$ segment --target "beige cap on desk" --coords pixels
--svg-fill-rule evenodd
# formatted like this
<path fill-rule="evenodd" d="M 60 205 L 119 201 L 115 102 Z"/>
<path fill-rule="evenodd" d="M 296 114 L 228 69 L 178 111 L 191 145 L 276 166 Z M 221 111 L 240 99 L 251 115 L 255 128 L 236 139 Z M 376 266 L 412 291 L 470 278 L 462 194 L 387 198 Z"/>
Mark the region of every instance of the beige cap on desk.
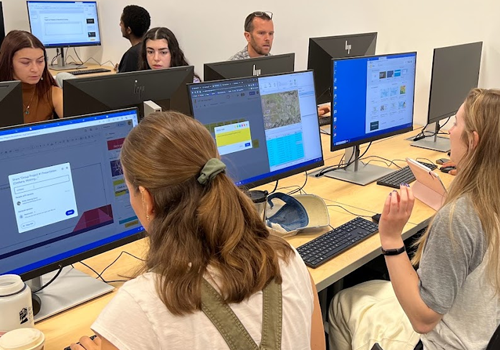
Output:
<path fill-rule="evenodd" d="M 6 333 L 0 338 L 0 350 L 42 350 L 44 346 L 45 338 L 44 334 L 37 329 L 33 328 L 21 328 L 19 329 L 13 330 Z"/>

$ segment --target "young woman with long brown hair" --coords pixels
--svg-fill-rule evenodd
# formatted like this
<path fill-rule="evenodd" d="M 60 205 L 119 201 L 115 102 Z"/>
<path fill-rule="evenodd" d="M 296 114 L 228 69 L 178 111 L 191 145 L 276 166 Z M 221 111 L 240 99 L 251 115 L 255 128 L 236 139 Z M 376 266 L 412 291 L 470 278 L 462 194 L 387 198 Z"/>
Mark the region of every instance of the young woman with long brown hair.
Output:
<path fill-rule="evenodd" d="M 375 340 L 381 339 L 383 350 L 398 349 L 412 349 L 419 340 L 417 346 L 426 350 L 445 349 L 484 350 L 500 322 L 500 90 L 473 89 L 457 113 L 455 125 L 450 129 L 451 159 L 457 166 L 457 175 L 451 185 L 443 207 L 437 212 L 427 230 L 418 243 L 418 249 L 412 261 L 419 268 L 416 272 L 405 251 L 401 233 L 412 212 L 414 199 L 411 189 L 402 184 L 400 192 L 394 191 L 387 198 L 382 214 L 379 227 L 382 248 L 387 252 L 385 258 L 391 282 L 368 282 L 339 293 L 332 304 L 330 311 L 331 330 L 330 343 L 333 349 L 351 349 L 356 341 L 359 349 L 369 349 Z M 378 309 L 375 322 L 370 322 L 369 314 Z M 362 310 L 368 311 L 362 304 L 370 302 L 369 311 L 362 315 Z M 369 290 L 373 292 L 371 300 L 364 298 Z M 398 303 L 390 303 L 393 288 L 392 300 L 397 299 Z M 342 314 L 343 310 L 355 310 Z M 391 291 L 381 292 L 389 287 Z"/>
<path fill-rule="evenodd" d="M 80 341 L 86 349 L 255 349 L 260 342 L 266 349 L 324 349 L 325 343 L 322 321 L 315 286 L 302 260 L 286 241 L 270 234 L 250 199 L 226 175 L 214 141 L 205 126 L 195 120 L 177 112 L 149 114 L 128 136 L 121 151 L 121 161 L 133 208 L 148 234 L 150 245 L 142 274 L 122 287 L 91 328 L 100 336 L 94 342 L 85 336 Z M 82 349 L 79 345 L 71 344 L 73 350 Z"/>
<path fill-rule="evenodd" d="M 47 67 L 47 56 L 45 48 L 38 38 L 28 32 L 19 30 L 13 30 L 7 34 L 0 48 L 0 81 L 20 80 L 22 82 L 24 123 L 30 123 L 52 119 L 54 117 L 63 118 L 63 100 L 62 91 L 57 85 L 55 80 L 50 73 Z"/>

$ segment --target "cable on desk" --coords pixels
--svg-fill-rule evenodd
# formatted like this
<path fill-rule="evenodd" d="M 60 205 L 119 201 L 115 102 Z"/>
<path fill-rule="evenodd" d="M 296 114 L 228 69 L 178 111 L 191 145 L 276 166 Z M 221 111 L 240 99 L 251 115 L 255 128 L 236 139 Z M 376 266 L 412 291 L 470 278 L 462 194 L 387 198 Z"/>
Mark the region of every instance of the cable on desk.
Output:
<path fill-rule="evenodd" d="M 440 133 L 440 130 L 451 120 L 451 116 L 449 117 L 448 117 L 444 123 L 445 124 L 440 125 L 439 122 L 436 122 L 437 126 L 436 130 L 433 132 L 427 135 L 425 133 L 425 128 L 429 125 L 428 123 L 422 128 L 421 132 L 414 137 L 413 141 L 417 141 L 428 137 L 433 137 L 437 135 L 442 135 L 447 133 Z"/>
<path fill-rule="evenodd" d="M 269 193 L 273 193 L 277 190 L 278 186 L 279 180 L 276 180 L 275 186 L 274 189 Z"/>
<path fill-rule="evenodd" d="M 288 195 L 292 195 L 298 192 L 301 192 L 304 187 L 306 186 L 308 179 L 308 174 L 306 170 L 305 173 L 305 180 L 302 186 L 297 189 L 293 190 L 288 193 Z"/>
<path fill-rule="evenodd" d="M 354 155 L 355 152 L 352 152 L 350 158 L 348 162 L 344 164 L 340 164 L 341 161 L 342 163 L 343 156 L 341 159 L 339 163 L 336 168 L 331 167 L 325 168 L 315 175 L 317 177 L 321 176 L 329 172 L 341 169 L 349 168 L 348 167 L 355 162 L 355 158 L 353 161 L 352 159 Z M 368 151 L 372 144 L 372 142 L 370 142 L 364 152 L 359 156 L 359 160 L 361 161 L 363 157 Z M 331 169 L 328 168 L 333 168 Z"/>
<path fill-rule="evenodd" d="M 116 258 L 107 266 L 99 273 L 94 269 L 87 264 L 83 262 L 79 262 L 91 270 L 95 273 L 97 274 L 96 279 L 100 279 L 104 282 L 106 283 L 117 282 L 125 282 L 128 280 L 113 280 L 109 281 L 104 279 L 102 276 L 106 270 L 116 263 L 123 254 L 126 254 L 138 260 L 143 261 L 145 260 L 143 259 L 138 257 L 126 251 L 121 251 L 117 258 Z"/>
<path fill-rule="evenodd" d="M 362 159 L 363 160 L 365 160 L 371 158 L 378 158 L 381 160 L 375 160 L 373 161 L 378 161 L 382 162 L 388 167 L 390 167 L 391 164 L 395 166 L 400 169 L 402 168 L 393 161 L 395 160 L 391 160 L 380 156 L 372 155 L 373 156 L 368 156 Z M 369 164 L 369 163 L 370 162 L 366 163 Z M 388 161 L 389 165 L 387 163 Z"/>
<path fill-rule="evenodd" d="M 373 216 L 367 215 L 363 215 L 354 213 L 350 211 L 344 207 L 340 205 L 335 205 L 331 204 L 333 205 L 327 205 L 327 207 L 338 207 L 351 214 L 355 216 L 363 217 L 367 218 L 371 218 Z"/>
<path fill-rule="evenodd" d="M 417 161 L 422 160 L 424 160 L 429 163 L 431 164 L 435 163 L 433 161 L 427 158 L 423 157 L 417 157 L 416 159 Z"/>
<path fill-rule="evenodd" d="M 59 276 L 62 271 L 63 267 L 60 265 L 59 264 L 59 269 L 56 274 L 52 277 L 52 279 L 45 284 L 40 288 L 38 290 L 31 292 L 35 294 L 41 291 L 47 287 L 55 281 L 58 276 Z"/>
<path fill-rule="evenodd" d="M 294 189 L 299 189 L 302 187 L 299 185 L 291 185 L 289 186 L 280 187 L 277 189 L 281 191 L 283 190 L 292 189 L 296 190 Z M 300 193 L 303 194 L 307 194 L 307 192 L 302 189 L 301 191 L 300 189 Z M 286 193 L 289 194 L 289 193 L 290 192 Z"/>

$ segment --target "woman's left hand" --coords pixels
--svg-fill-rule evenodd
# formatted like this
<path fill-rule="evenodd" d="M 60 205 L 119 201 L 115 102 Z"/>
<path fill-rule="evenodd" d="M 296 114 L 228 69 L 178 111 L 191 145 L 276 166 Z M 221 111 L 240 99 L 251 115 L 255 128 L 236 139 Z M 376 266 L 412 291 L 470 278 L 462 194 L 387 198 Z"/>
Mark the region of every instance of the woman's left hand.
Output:
<path fill-rule="evenodd" d="M 400 244 L 402 239 L 401 235 L 404 227 L 408 221 L 414 205 L 414 197 L 411 188 L 406 185 L 401 185 L 399 193 L 397 190 L 390 193 L 385 202 L 384 207 L 379 224 L 379 229 L 382 246 L 386 249 L 396 248 L 392 247 L 392 243 Z"/>
<path fill-rule="evenodd" d="M 101 350 L 101 340 L 99 337 L 95 337 L 93 340 L 86 336 L 82 336 L 84 337 L 81 337 L 78 344 L 71 344 L 70 348 L 72 349 L 70 350 Z"/>

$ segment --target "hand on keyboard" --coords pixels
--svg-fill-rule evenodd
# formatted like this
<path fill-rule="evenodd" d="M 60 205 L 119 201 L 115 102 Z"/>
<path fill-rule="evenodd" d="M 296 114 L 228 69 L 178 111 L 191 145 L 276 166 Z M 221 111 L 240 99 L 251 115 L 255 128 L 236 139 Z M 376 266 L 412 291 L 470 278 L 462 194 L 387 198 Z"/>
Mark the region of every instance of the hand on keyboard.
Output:
<path fill-rule="evenodd" d="M 100 350 L 101 348 L 101 339 L 96 335 L 94 335 L 90 337 L 85 336 L 81 337 L 79 342 L 73 345 L 73 347 L 69 346 L 64 349 L 65 350 Z"/>

